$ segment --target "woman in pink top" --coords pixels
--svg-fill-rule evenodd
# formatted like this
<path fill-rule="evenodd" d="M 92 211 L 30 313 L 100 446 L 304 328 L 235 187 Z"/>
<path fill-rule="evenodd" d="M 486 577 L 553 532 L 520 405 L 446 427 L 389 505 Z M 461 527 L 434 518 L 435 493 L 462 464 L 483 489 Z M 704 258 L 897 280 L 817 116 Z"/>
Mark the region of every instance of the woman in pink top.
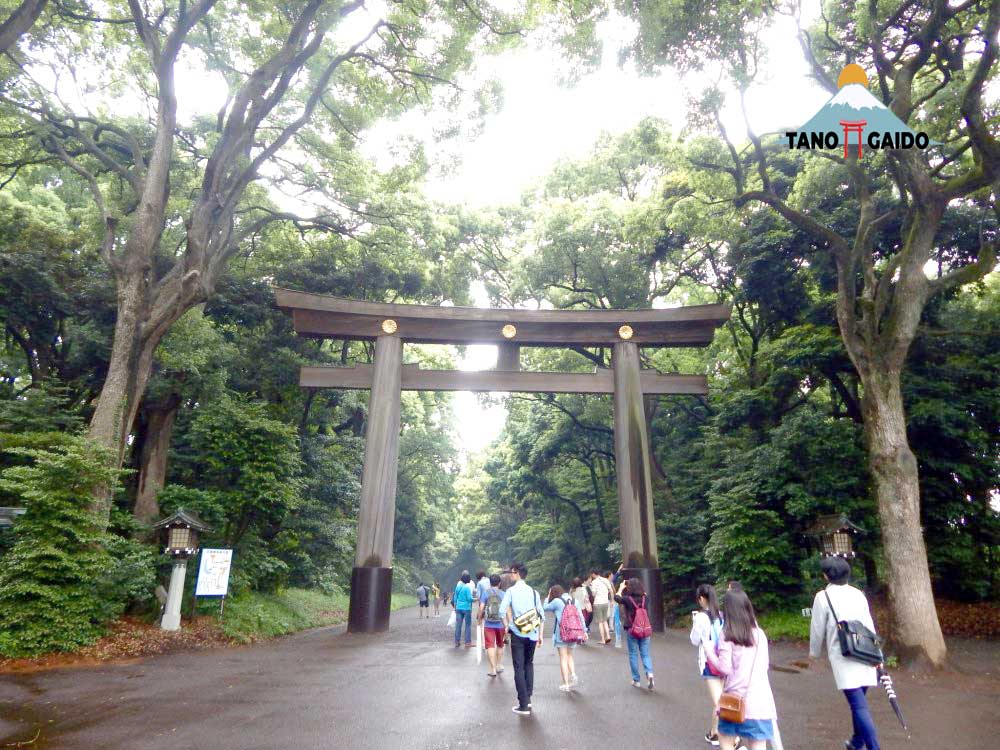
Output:
<path fill-rule="evenodd" d="M 723 693 L 734 693 L 745 698 L 745 720 L 738 724 L 719 719 L 718 730 L 721 750 L 733 750 L 739 737 L 746 741 L 750 750 L 765 750 L 766 742 L 774 738 L 775 705 L 768 677 L 769 661 L 767 637 L 757 625 L 753 605 L 744 591 L 729 591 L 724 595 L 722 608 L 724 623 L 722 638 L 719 643 L 717 654 L 708 639 L 703 643 L 706 657 L 713 667 L 724 678 Z"/>

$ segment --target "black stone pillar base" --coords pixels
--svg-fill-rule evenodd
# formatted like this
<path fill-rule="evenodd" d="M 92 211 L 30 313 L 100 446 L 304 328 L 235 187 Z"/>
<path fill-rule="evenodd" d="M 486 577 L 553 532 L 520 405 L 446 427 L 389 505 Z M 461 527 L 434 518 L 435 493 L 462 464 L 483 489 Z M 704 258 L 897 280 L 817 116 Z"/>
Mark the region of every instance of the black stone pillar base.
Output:
<path fill-rule="evenodd" d="M 389 627 L 392 579 L 392 568 L 370 567 L 353 567 L 351 579 L 349 615 L 348 620 L 348 633 L 369 633 L 386 631 Z"/>
<path fill-rule="evenodd" d="M 647 594 L 647 608 L 652 627 L 655 632 L 663 632 L 665 628 L 665 621 L 663 611 L 663 600 L 662 581 L 659 568 L 626 568 L 621 572 L 625 579 L 637 578 L 642 582 Z"/>

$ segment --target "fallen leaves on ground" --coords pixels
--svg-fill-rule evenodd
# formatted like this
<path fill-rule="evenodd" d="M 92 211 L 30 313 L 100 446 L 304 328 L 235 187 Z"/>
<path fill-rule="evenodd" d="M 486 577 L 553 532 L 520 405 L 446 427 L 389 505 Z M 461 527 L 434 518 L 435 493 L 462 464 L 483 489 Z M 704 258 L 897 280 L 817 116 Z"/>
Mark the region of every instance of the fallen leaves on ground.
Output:
<path fill-rule="evenodd" d="M 184 621 L 183 628 L 177 631 L 163 631 L 158 625 L 127 617 L 113 623 L 109 633 L 91 645 L 73 653 L 50 654 L 34 658 L 10 659 L 0 659 L 0 672 L 27 672 L 67 666 L 87 666 L 177 652 L 229 645 L 233 642 L 221 632 L 214 617 L 202 616 Z"/>
<path fill-rule="evenodd" d="M 937 599 L 935 603 L 941 628 L 945 636 L 981 639 L 1000 639 L 1000 607 L 987 602 L 973 603 L 966 603 Z M 880 632 L 887 632 L 890 614 L 886 601 L 880 598 L 872 602 L 872 613 Z"/>

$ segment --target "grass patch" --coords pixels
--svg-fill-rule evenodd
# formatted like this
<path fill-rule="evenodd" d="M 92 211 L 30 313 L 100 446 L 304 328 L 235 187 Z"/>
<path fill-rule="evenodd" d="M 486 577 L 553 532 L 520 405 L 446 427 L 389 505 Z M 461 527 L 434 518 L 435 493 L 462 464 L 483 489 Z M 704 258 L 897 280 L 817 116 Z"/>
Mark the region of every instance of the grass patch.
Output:
<path fill-rule="evenodd" d="M 810 618 L 803 617 L 799 610 L 793 611 L 782 611 L 762 613 L 758 613 L 758 624 L 765 632 L 769 640 L 791 640 L 800 641 L 809 639 L 810 629 Z"/>
<path fill-rule="evenodd" d="M 226 636 L 238 642 L 245 643 L 260 639 L 284 635 L 307 629 L 338 624 L 346 622 L 350 596 L 346 593 L 327 594 L 316 590 L 291 588 L 273 593 L 253 592 L 227 600 L 220 626 Z M 416 596 L 392 594 L 392 610 L 415 605 Z M 213 602 L 200 602 L 198 610 L 207 614 L 218 612 L 217 604 Z"/>

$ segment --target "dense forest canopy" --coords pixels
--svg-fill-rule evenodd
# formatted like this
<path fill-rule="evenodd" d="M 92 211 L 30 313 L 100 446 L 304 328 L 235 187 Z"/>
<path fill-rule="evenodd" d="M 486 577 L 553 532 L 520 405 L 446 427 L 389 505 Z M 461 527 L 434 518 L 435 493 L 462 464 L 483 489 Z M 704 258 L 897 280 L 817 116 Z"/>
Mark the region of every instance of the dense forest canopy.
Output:
<path fill-rule="evenodd" d="M 346 587 L 351 572 L 368 397 L 365 391 L 304 391 L 297 386 L 300 365 L 370 363 L 371 344 L 299 339 L 272 297 L 275 286 L 374 301 L 471 305 L 481 289 L 494 306 L 633 309 L 724 302 L 734 315 L 709 348 L 645 350 L 645 368 L 708 375 L 709 395 L 647 398 L 660 561 L 670 610 L 687 611 L 696 584 L 738 577 L 764 609 L 795 609 L 818 584 L 817 554 L 802 534 L 820 515 L 844 511 L 859 527 L 857 575 L 874 592 L 899 590 L 886 525 L 889 488 L 869 428 L 882 415 L 872 393 L 896 376 L 920 500 L 915 507 L 935 595 L 971 602 L 1000 598 L 1000 279 L 992 272 L 997 234 L 996 102 L 982 84 L 996 75 L 997 3 L 974 2 L 926 12 L 905 1 L 869 17 L 861 6 L 834 4 L 797 40 L 822 86 L 854 58 L 872 70 L 872 90 L 946 145 L 920 162 L 893 152 L 855 161 L 790 150 L 779 138 L 752 133 L 742 143 L 721 127 L 724 101 L 746 95 L 766 65 L 758 38 L 781 9 L 744 3 L 603 5 L 534 3 L 504 14 L 488 4 L 390 2 L 385 16 L 368 18 L 361 3 L 249 3 L 3 3 L 0 109 L 0 505 L 29 508 L 14 534 L 0 534 L 0 654 L 77 647 L 125 609 L 146 610 L 168 567 L 149 537 L 148 524 L 183 506 L 212 526 L 203 544 L 235 548 L 235 591 Z M 403 590 L 432 579 L 451 586 L 460 570 L 522 559 L 539 585 L 615 564 L 620 555 L 611 399 L 601 396 L 512 394 L 502 435 L 479 456 L 463 451 L 451 395 L 404 393 L 393 580 Z M 595 60 L 597 26 L 614 11 L 633 17 L 638 36 L 622 56 L 641 71 L 714 69 L 723 83 L 694 97 L 685 127 L 648 117 L 624 133 L 604 133 L 586 155 L 561 160 L 514 204 L 477 208 L 433 202 L 423 192 L 431 166 L 419 145 L 382 170 L 362 150 L 365 131 L 408 110 L 448 113 L 457 129 L 478 127 L 501 103 L 492 83 L 468 92 L 458 82 L 476 60 L 538 35 L 562 46 L 584 76 Z M 611 364 L 608 349 L 523 349 L 524 369 L 585 373 Z M 221 111 L 188 116 L 199 93 L 175 85 L 190 65 L 219 78 L 227 94 Z M 461 354 L 446 347 L 406 347 L 405 358 L 428 367 L 454 368 Z M 891 27 L 928 54 L 880 48 L 873 30 Z M 72 637 L 48 627 L 45 612 L 63 607 L 80 626 Z"/>

